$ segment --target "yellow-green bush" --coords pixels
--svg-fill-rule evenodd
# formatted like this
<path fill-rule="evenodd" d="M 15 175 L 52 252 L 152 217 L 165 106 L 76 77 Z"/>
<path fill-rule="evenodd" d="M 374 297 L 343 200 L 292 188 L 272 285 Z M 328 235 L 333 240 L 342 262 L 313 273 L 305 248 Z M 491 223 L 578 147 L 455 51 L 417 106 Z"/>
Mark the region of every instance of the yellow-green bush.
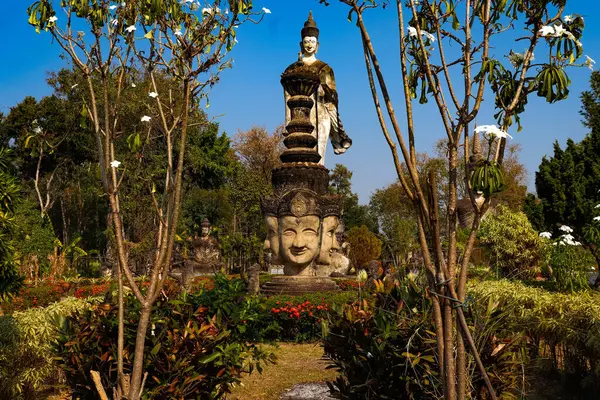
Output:
<path fill-rule="evenodd" d="M 499 204 L 492 214 L 483 220 L 478 235 L 479 241 L 489 251 L 490 265 L 506 277 L 523 279 L 532 278 L 538 270 L 538 265 L 542 257 L 543 243 L 523 212 L 515 212 Z"/>
<path fill-rule="evenodd" d="M 27 399 L 40 398 L 40 393 L 48 389 L 49 385 L 60 383 L 61 373 L 53 361 L 52 347 L 57 338 L 55 323 L 59 318 L 69 316 L 75 312 L 90 308 L 95 303 L 99 302 L 100 298 L 77 299 L 70 297 L 43 308 L 33 308 L 7 316 L 0 317 L 0 398 L 14 399 L 23 398 Z"/>
<path fill-rule="evenodd" d="M 552 363 L 546 366 L 562 374 L 563 380 L 570 379 L 569 387 L 584 391 L 586 396 L 592 395 L 597 397 L 600 393 L 600 296 L 597 292 L 587 291 L 571 294 L 557 293 L 531 287 L 519 282 L 501 280 L 499 281 L 471 282 L 469 286 L 469 294 L 479 307 L 483 307 L 490 302 L 494 302 L 507 316 L 505 323 L 508 329 L 525 333 L 530 339 L 533 345 L 533 358 L 539 361 L 546 359 Z"/>

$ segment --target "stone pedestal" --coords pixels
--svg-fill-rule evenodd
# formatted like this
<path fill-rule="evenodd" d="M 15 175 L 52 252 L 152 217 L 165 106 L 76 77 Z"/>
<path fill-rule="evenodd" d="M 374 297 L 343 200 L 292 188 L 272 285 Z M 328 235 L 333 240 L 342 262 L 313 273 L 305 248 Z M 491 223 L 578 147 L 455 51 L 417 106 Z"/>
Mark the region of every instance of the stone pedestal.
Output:
<path fill-rule="evenodd" d="M 307 293 L 333 291 L 338 291 L 340 290 L 334 281 L 327 277 L 284 276 L 275 276 L 271 281 L 262 285 L 261 292 L 266 295 L 276 295 L 280 294 L 289 295 L 301 295 Z"/>

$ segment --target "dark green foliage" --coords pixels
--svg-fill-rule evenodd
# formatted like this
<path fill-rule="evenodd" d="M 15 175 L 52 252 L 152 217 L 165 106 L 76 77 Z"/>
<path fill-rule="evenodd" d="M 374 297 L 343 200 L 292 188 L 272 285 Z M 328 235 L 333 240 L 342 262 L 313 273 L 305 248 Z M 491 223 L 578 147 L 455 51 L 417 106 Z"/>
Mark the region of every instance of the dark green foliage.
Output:
<path fill-rule="evenodd" d="M 554 153 L 552 157 L 543 158 L 535 177 L 536 190 L 541 204 L 541 213 L 544 219 L 539 219 L 540 209 L 538 204 L 536 208 L 528 208 L 528 217 L 542 223 L 545 230 L 556 233 L 558 227 L 564 224 L 572 228 L 575 239 L 593 247 L 595 259 L 599 260 L 598 243 L 588 240 L 584 234 L 592 222 L 595 206 L 600 203 L 600 160 L 598 156 L 600 152 L 600 76 L 599 72 L 593 72 L 590 80 L 591 90 L 582 94 L 582 108 L 581 113 L 584 118 L 584 124 L 592 130 L 579 144 L 569 138 L 564 149 L 556 142 L 554 146 Z"/>
<path fill-rule="evenodd" d="M 349 307 L 333 306 L 328 323 L 329 334 L 324 338 L 324 353 L 333 360 L 331 367 L 339 370 L 341 376 L 328 385 L 344 399 L 432 399 L 438 390 L 439 380 L 437 376 L 434 357 L 435 339 L 431 322 L 430 305 L 426 298 L 422 297 L 422 291 L 413 283 L 407 280 L 400 286 L 396 286 L 388 293 L 378 293 L 375 303 L 371 305 L 361 301 Z"/>
<path fill-rule="evenodd" d="M 442 397 L 441 382 L 436 369 L 436 337 L 432 319 L 431 302 L 428 294 L 418 282 L 407 277 L 398 282 L 389 278 L 378 286 L 376 294 L 368 294 L 367 299 L 344 307 L 334 306 L 329 316 L 328 328 L 329 332 L 323 341 L 325 354 L 332 359 L 331 367 L 339 370 L 341 376 L 329 384 L 331 389 L 344 399 L 429 399 Z M 478 295 L 463 306 L 480 354 L 489 373 L 492 384 L 501 399 L 516 399 L 524 393 L 522 371 L 528 359 L 527 346 L 527 337 L 519 326 L 512 325 L 511 315 L 486 297 L 480 303 Z M 472 377 L 470 398 L 487 399 L 485 384 L 472 363 L 469 372 Z M 468 307 L 471 302 L 476 302 L 476 306 Z"/>
<path fill-rule="evenodd" d="M 371 232 L 378 232 L 378 226 L 377 216 L 372 213 L 370 207 L 366 205 L 360 205 L 358 197 L 352 190 L 352 186 L 351 181 L 353 173 L 344 166 L 340 164 L 336 164 L 334 169 L 330 172 L 329 183 L 329 192 L 335 194 L 343 196 L 343 211 L 342 220 L 347 231 L 356 226 L 366 225 Z"/>
<path fill-rule="evenodd" d="M 549 252 L 549 262 L 552 272 L 552 277 L 555 283 L 555 289 L 561 292 L 575 292 L 589 288 L 589 279 L 595 265 L 595 260 L 589 250 L 579 246 L 558 244 L 550 247 Z"/>
<path fill-rule="evenodd" d="M 219 288 L 209 294 L 205 291 L 197 296 L 184 294 L 174 299 L 161 299 L 155 304 L 149 329 L 146 334 L 144 368 L 148 375 L 143 398 L 166 399 L 180 398 L 191 399 L 219 399 L 229 392 L 230 385 L 239 381 L 240 374 L 260 370 L 263 362 L 272 361 L 272 357 L 259 348 L 240 339 L 244 332 L 242 318 L 251 318 L 255 313 L 250 301 L 245 301 L 241 294 L 242 287 L 239 280 L 225 282 L 226 278 L 217 277 Z M 117 310 L 114 305 L 108 311 L 99 307 L 93 311 L 81 313 L 64 321 L 61 327 L 62 334 L 57 345 L 60 363 L 76 398 L 96 398 L 96 392 L 89 375 L 90 370 L 100 371 L 104 387 L 110 391 L 117 381 L 116 360 Z M 125 319 L 125 371 L 130 371 L 132 367 L 132 357 L 140 305 L 128 295 Z M 207 301 L 211 302 L 212 307 L 208 307 Z"/>
<path fill-rule="evenodd" d="M 14 235 L 17 227 L 14 217 L 14 211 L 19 199 L 19 192 L 20 188 L 14 175 L 14 171 L 12 165 L 12 153 L 10 149 L 0 147 L 0 301 L 17 292 L 22 286 L 23 279 L 19 276 L 16 268 L 14 255 L 15 247 Z"/>

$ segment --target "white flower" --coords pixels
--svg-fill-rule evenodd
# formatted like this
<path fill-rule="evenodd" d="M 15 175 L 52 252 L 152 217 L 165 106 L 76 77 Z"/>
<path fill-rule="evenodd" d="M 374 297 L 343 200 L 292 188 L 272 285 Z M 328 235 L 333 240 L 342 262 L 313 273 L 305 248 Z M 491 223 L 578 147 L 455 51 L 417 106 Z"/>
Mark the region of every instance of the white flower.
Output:
<path fill-rule="evenodd" d="M 600 221 L 600 216 L 597 216 L 592 219 L 595 221 Z"/>
<path fill-rule="evenodd" d="M 271 12 L 268 8 L 264 7 L 263 6 L 262 11 L 266 14 L 271 14 Z"/>
<path fill-rule="evenodd" d="M 559 37 L 566 33 L 567 32 L 564 28 L 562 24 L 558 24 L 560 25 L 554 25 L 554 35 L 555 37 Z"/>
<path fill-rule="evenodd" d="M 557 38 L 566 35 L 571 39 L 577 42 L 577 41 L 571 32 L 567 31 L 563 26 L 561 23 L 558 24 L 541 26 L 543 27 L 538 31 L 541 37 L 553 37 Z"/>
<path fill-rule="evenodd" d="M 594 208 L 598 209 L 599 207 L 600 209 L 600 204 L 597 204 Z"/>
<path fill-rule="evenodd" d="M 155 336 L 155 324 L 152 324 L 151 329 L 151 335 L 154 336 Z"/>
<path fill-rule="evenodd" d="M 181 4 L 186 4 L 193 3 L 193 0 L 181 0 L 180 3 Z"/>
<path fill-rule="evenodd" d="M 55 16 L 51 16 L 48 20 L 48 22 L 53 23 L 57 21 L 59 19 Z"/>
<path fill-rule="evenodd" d="M 73 89 L 77 87 L 78 85 L 79 84 L 75 84 L 71 86 L 71 89 Z"/>
<path fill-rule="evenodd" d="M 136 88 L 136 87 L 135 83 L 132 83 L 131 86 L 132 88 Z"/>
<path fill-rule="evenodd" d="M 180 36 L 182 35 L 182 31 L 179 29 L 177 29 L 174 33 L 175 36 Z"/>
<path fill-rule="evenodd" d="M 40 134 L 42 133 L 42 129 L 41 127 L 36 125 L 33 130 L 35 132 L 33 133 Z"/>
<path fill-rule="evenodd" d="M 586 60 L 584 64 L 590 68 L 590 70 L 593 70 L 594 64 L 596 63 L 593 59 L 586 55 Z"/>
<path fill-rule="evenodd" d="M 130 26 L 125 29 L 128 33 L 130 33 L 136 30 L 136 29 L 135 25 L 132 25 Z"/>
<path fill-rule="evenodd" d="M 115 18 L 116 19 L 111 20 L 110 24 L 111 23 L 114 26 L 118 25 L 119 21 L 119 20 Z"/>
<path fill-rule="evenodd" d="M 474 132 L 478 133 L 482 133 L 487 136 L 491 138 L 493 137 L 500 138 L 513 138 L 506 132 L 501 130 L 495 125 L 481 125 L 477 127 L 476 127 L 474 131 Z"/>
<path fill-rule="evenodd" d="M 154 92 L 150 92 L 149 95 L 150 97 L 154 98 L 158 97 L 158 93 Z"/>
<path fill-rule="evenodd" d="M 141 119 L 141 122 L 148 122 L 152 119 L 151 118 L 150 116 L 145 116 L 147 115 L 143 116 Z"/>
<path fill-rule="evenodd" d="M 555 32 L 553 27 L 551 26 L 546 25 L 541 27 L 539 31 L 539 32 L 542 37 L 551 36 L 553 36 L 554 32 Z"/>
<path fill-rule="evenodd" d="M 568 226 L 564 225 L 562 225 L 559 229 L 564 232 L 568 233 L 572 233 L 573 231 L 573 229 Z"/>
<path fill-rule="evenodd" d="M 436 40 L 435 39 L 434 35 L 426 31 L 422 30 L 421 31 L 421 35 L 426 37 L 430 42 L 434 42 Z M 416 28 L 411 26 L 408 26 L 408 33 L 409 37 L 417 37 L 418 33 Z"/>
<path fill-rule="evenodd" d="M 422 34 L 428 38 L 431 42 L 435 42 L 435 38 L 434 35 L 426 31 L 422 31 Z"/>
<path fill-rule="evenodd" d="M 550 239 L 552 236 L 553 235 L 549 232 L 541 232 L 539 235 L 540 237 Z"/>
<path fill-rule="evenodd" d="M 119 7 L 116 5 L 112 5 L 108 8 L 111 10 L 114 10 Z"/>
<path fill-rule="evenodd" d="M 575 238 L 570 234 L 564 234 L 566 235 L 562 235 L 562 239 L 563 239 L 567 241 L 571 241 Z"/>
<path fill-rule="evenodd" d="M 237 39 L 235 37 L 234 39 L 234 43 L 237 44 L 239 43 Z"/>
<path fill-rule="evenodd" d="M 120 166 L 121 162 L 116 160 L 112 160 L 114 161 L 111 161 L 110 166 L 112 168 L 118 168 Z"/>
<path fill-rule="evenodd" d="M 573 22 L 574 18 L 572 15 L 567 15 L 565 16 L 564 17 L 564 22 L 569 23 Z"/>
<path fill-rule="evenodd" d="M 212 14 L 213 12 L 213 8 L 211 7 L 206 7 L 202 9 L 202 14 Z"/>
<path fill-rule="evenodd" d="M 239 25 L 234 25 L 233 27 L 237 29 L 238 27 L 239 29 Z"/>

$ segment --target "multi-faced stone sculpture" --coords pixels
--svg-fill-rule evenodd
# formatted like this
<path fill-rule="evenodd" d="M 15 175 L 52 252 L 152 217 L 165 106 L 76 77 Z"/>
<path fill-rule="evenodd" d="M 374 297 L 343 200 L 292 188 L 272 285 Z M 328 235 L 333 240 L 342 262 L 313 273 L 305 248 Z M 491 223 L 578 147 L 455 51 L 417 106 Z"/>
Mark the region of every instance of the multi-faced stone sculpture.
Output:
<path fill-rule="evenodd" d="M 268 233 L 264 248 L 270 253 L 270 263 L 283 265 L 284 273 L 293 284 L 285 289 L 288 293 L 310 286 L 314 290 L 329 290 L 336 285 L 331 280 L 317 277 L 329 276 L 332 257 L 339 249 L 335 234 L 341 213 L 341 197 L 327 193 L 329 171 L 323 166 L 324 146 L 329 136 L 336 153 L 345 152 L 352 143 L 342 128 L 337 110 L 337 95 L 332 69 L 314 57 L 317 49 L 319 32 L 311 14 L 302 31 L 301 55 L 299 60 L 288 67 L 282 75 L 281 82 L 285 92 L 286 112 L 286 130 L 284 134 L 284 144 L 286 148 L 281 155 L 282 166 L 274 170 L 272 175 L 273 195 L 263 198 L 261 205 Z M 274 290 L 279 290 L 286 285 L 284 278 L 278 278 Z"/>

